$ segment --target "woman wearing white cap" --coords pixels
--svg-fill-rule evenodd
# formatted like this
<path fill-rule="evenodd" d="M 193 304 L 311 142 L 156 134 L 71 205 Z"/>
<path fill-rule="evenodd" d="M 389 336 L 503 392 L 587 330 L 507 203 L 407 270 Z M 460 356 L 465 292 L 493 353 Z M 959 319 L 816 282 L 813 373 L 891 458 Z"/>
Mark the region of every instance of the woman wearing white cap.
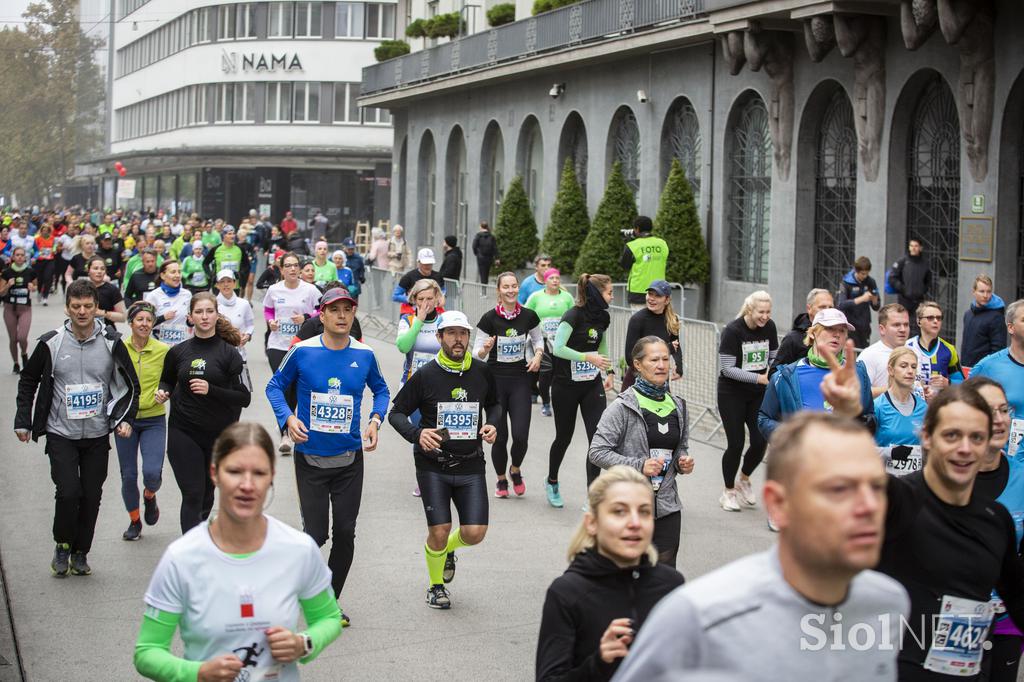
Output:
<path fill-rule="evenodd" d="M 247 356 L 246 345 L 251 338 L 254 328 L 254 315 L 250 302 L 236 294 L 237 279 L 236 272 L 226 268 L 217 273 L 216 279 L 218 311 L 241 333 L 241 339 L 238 350 L 243 360 L 243 382 L 251 389 L 251 383 L 247 367 Z"/>

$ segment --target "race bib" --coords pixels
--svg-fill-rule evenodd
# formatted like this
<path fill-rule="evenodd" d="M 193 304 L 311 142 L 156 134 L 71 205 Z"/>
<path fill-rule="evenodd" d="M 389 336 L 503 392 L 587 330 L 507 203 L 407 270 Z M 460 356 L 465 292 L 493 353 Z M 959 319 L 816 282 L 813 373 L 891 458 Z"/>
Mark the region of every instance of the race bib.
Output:
<path fill-rule="evenodd" d="M 187 337 L 188 332 L 186 327 L 170 327 L 162 326 L 157 329 L 159 340 L 169 345 L 174 345 L 183 342 Z"/>
<path fill-rule="evenodd" d="M 10 296 L 13 303 L 18 304 L 27 304 L 29 301 L 29 289 L 22 287 L 10 289 Z"/>
<path fill-rule="evenodd" d="M 43 259 L 47 259 L 51 258 L 52 254 L 52 248 L 41 248 L 38 253 L 38 258 Z"/>
<path fill-rule="evenodd" d="M 521 335 L 511 337 L 497 336 L 497 361 L 501 363 L 511 363 L 523 360 L 525 356 L 525 335 Z"/>
<path fill-rule="evenodd" d="M 423 366 L 435 358 L 435 354 L 424 352 L 413 352 L 410 367 L 410 376 Z"/>
<path fill-rule="evenodd" d="M 325 433 L 349 433 L 351 429 L 354 407 L 353 396 L 330 393 L 311 392 L 310 403 L 310 428 L 314 431 Z"/>
<path fill-rule="evenodd" d="M 944 595 L 939 612 L 934 618 L 934 630 L 931 643 L 923 667 L 939 673 L 964 677 L 979 674 L 984 643 L 993 618 L 993 605 L 990 601 L 983 602 Z"/>
<path fill-rule="evenodd" d="M 191 274 L 191 281 L 193 285 L 198 286 L 204 286 L 206 283 L 206 276 L 204 272 L 196 272 Z"/>
<path fill-rule="evenodd" d="M 587 361 L 570 361 L 570 371 L 572 381 L 579 382 L 591 381 L 597 377 L 600 371 L 597 366 Z"/>
<path fill-rule="evenodd" d="M 920 397 L 924 397 L 924 388 L 930 385 L 930 382 L 932 373 L 931 368 L 932 366 L 929 357 L 918 353 L 918 367 L 917 376 L 914 388 L 914 392 Z"/>
<path fill-rule="evenodd" d="M 437 428 L 448 428 L 450 439 L 455 440 L 473 440 L 478 436 L 479 412 L 479 402 L 438 402 L 437 407 Z"/>
<path fill-rule="evenodd" d="M 662 468 L 657 475 L 651 477 L 652 488 L 656 491 L 659 490 L 672 459 L 674 453 L 671 449 L 655 448 L 650 448 L 650 458 L 660 459 L 662 463 Z"/>
<path fill-rule="evenodd" d="M 560 318 L 553 317 L 551 318 L 547 318 L 542 321 L 542 331 L 545 338 L 552 347 L 560 322 Z"/>
<path fill-rule="evenodd" d="M 299 330 L 300 325 L 289 320 L 280 320 L 279 325 L 278 332 L 283 335 L 290 337 L 297 335 Z"/>
<path fill-rule="evenodd" d="M 1007 444 L 1007 452 L 1010 457 L 1015 456 L 1021 452 L 1021 446 L 1024 441 L 1024 419 L 1016 418 L 1011 421 L 1009 440 Z"/>
<path fill-rule="evenodd" d="M 73 420 L 87 419 L 98 416 L 101 410 L 104 390 L 103 385 L 99 383 L 90 383 L 86 384 L 68 384 L 66 387 L 65 402 L 68 419 Z"/>
<path fill-rule="evenodd" d="M 767 340 L 759 341 L 745 342 L 741 344 L 741 363 L 740 367 L 743 371 L 756 372 L 764 371 L 768 366 L 769 344 Z"/>
<path fill-rule="evenodd" d="M 899 477 L 918 471 L 922 465 L 922 451 L 920 445 L 898 445 L 879 447 L 879 452 L 887 473 Z"/>
<path fill-rule="evenodd" d="M 226 260 L 221 262 L 221 269 L 228 269 L 236 273 L 238 272 L 240 264 L 239 261 L 228 261 Z"/>

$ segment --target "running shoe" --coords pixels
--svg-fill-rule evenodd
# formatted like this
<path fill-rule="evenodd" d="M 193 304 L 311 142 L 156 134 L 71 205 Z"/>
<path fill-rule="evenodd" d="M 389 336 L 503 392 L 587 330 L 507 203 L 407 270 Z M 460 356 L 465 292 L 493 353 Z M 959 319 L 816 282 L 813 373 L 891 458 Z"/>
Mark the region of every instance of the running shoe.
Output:
<path fill-rule="evenodd" d="M 58 543 L 55 548 L 53 559 L 51 563 L 51 570 L 54 576 L 63 578 L 67 576 L 70 568 L 69 564 L 70 556 L 70 545 L 66 543 Z"/>
<path fill-rule="evenodd" d="M 447 553 L 443 572 L 443 582 L 447 584 L 453 581 L 455 575 L 457 558 L 454 552 Z"/>
<path fill-rule="evenodd" d="M 512 481 L 514 493 L 518 496 L 522 496 L 525 495 L 526 487 L 522 477 L 521 472 L 510 472 L 509 474 Z"/>
<path fill-rule="evenodd" d="M 540 411 L 543 416 L 550 417 L 552 416 L 552 409 L 550 404 L 543 404 Z"/>
<path fill-rule="evenodd" d="M 151 498 L 144 498 L 144 519 L 146 524 L 151 526 L 156 524 L 158 521 L 160 516 L 160 512 L 155 495 Z"/>
<path fill-rule="evenodd" d="M 756 506 L 757 502 L 756 496 L 752 487 L 750 480 L 738 477 L 736 481 L 736 490 L 740 501 L 748 507 L 752 507 Z"/>
<path fill-rule="evenodd" d="M 496 498 L 509 498 L 508 481 L 506 480 L 499 479 L 496 484 L 495 492 L 494 494 Z"/>
<path fill-rule="evenodd" d="M 122 539 L 126 541 L 136 541 L 141 538 L 142 526 L 142 521 L 132 521 L 127 529 L 122 535 Z"/>
<path fill-rule="evenodd" d="M 438 609 L 449 609 L 451 605 L 450 596 L 443 584 L 437 584 L 429 587 L 427 591 L 426 598 L 427 605 L 431 608 Z"/>
<path fill-rule="evenodd" d="M 735 490 L 725 489 L 719 499 L 719 503 L 723 510 L 731 512 L 739 512 L 741 509 L 737 499 L 737 494 Z"/>
<path fill-rule="evenodd" d="M 546 491 L 547 499 L 550 505 L 555 508 L 563 508 L 564 503 L 559 491 L 559 484 L 547 482 L 546 485 Z"/>
<path fill-rule="evenodd" d="M 342 609 L 340 612 L 340 620 L 342 628 L 346 628 L 351 626 L 351 620 Z"/>
<path fill-rule="evenodd" d="M 293 442 L 291 438 L 286 434 L 284 434 L 281 439 L 281 441 L 278 449 L 279 453 L 283 456 L 287 456 L 291 455 L 293 446 Z"/>
<path fill-rule="evenodd" d="M 415 497 L 421 497 L 421 492 L 420 488 L 417 484 L 411 494 Z"/>
<path fill-rule="evenodd" d="M 83 552 L 73 552 L 70 557 L 70 571 L 72 575 L 81 576 L 86 576 L 91 574 L 91 569 L 86 560 L 87 555 Z"/>

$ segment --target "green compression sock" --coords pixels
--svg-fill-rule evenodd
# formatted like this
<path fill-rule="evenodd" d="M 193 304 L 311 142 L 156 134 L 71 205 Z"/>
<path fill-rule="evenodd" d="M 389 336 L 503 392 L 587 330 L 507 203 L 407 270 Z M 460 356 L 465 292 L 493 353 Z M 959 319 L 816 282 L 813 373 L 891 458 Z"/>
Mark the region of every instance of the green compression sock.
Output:
<path fill-rule="evenodd" d="M 431 585 L 443 584 L 443 572 L 447 551 L 444 549 L 436 552 L 425 544 L 424 549 L 428 572 Z"/>
<path fill-rule="evenodd" d="M 450 533 L 445 552 L 450 553 L 462 548 L 471 546 L 463 540 L 460 532 L 461 528 L 457 528 Z"/>

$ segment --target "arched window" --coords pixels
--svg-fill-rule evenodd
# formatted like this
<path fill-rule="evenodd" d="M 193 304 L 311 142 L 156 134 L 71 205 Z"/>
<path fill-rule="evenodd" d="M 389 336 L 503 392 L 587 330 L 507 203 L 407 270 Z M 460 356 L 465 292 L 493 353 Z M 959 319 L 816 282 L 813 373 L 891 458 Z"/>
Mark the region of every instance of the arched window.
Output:
<path fill-rule="evenodd" d="M 818 135 L 816 158 L 813 286 L 835 292 L 844 274 L 850 269 L 855 258 L 855 230 L 857 166 L 857 140 L 851 104 L 844 91 L 837 87 L 828 104 L 822 119 Z"/>
<path fill-rule="evenodd" d="M 467 153 L 464 136 L 461 127 L 456 126 L 451 133 L 448 146 L 446 162 L 446 208 L 445 231 L 456 235 L 460 243 L 465 244 L 467 239 L 468 213 L 468 180 Z"/>
<path fill-rule="evenodd" d="M 405 223 L 407 182 L 407 154 L 408 138 L 406 137 L 402 141 L 397 172 L 398 186 L 398 216 L 396 222 Z"/>
<path fill-rule="evenodd" d="M 525 191 L 533 214 L 536 220 L 542 200 L 543 190 L 543 143 L 539 123 L 535 117 L 530 116 L 524 123 L 520 133 L 517 161 L 517 167 L 522 177 Z"/>
<path fill-rule="evenodd" d="M 684 97 L 677 99 L 670 108 L 665 121 L 662 138 L 662 186 L 667 181 L 672 161 L 677 159 L 680 163 L 693 192 L 696 203 L 700 206 L 701 173 L 702 169 L 700 124 L 696 113 L 690 101 Z"/>
<path fill-rule="evenodd" d="M 436 191 L 436 155 L 433 137 L 430 131 L 425 131 L 420 145 L 417 196 L 418 213 L 422 218 L 422 231 L 417 235 L 421 244 L 433 244 L 435 235 Z"/>
<path fill-rule="evenodd" d="M 504 142 L 500 127 L 496 121 L 491 121 L 484 134 L 481 157 L 480 182 L 480 219 L 487 222 L 493 227 L 495 223 L 502 200 L 505 185 L 503 176 L 505 167 Z"/>
<path fill-rule="evenodd" d="M 939 75 L 935 74 L 926 85 L 918 99 L 912 122 L 907 153 L 908 184 L 907 203 L 907 236 L 921 239 L 924 256 L 932 272 L 932 293 L 944 312 L 942 336 L 955 340 L 957 321 L 957 280 L 959 260 L 960 168 L 960 130 L 955 101 L 951 91 Z"/>
<path fill-rule="evenodd" d="M 585 125 L 579 113 L 573 112 L 566 120 L 562 130 L 559 151 L 559 161 L 558 165 L 559 179 L 566 158 L 572 159 L 578 182 L 585 198 L 587 191 L 588 146 Z"/>
<path fill-rule="evenodd" d="M 762 98 L 752 93 L 735 114 L 730 137 L 730 148 L 728 154 L 728 229 L 727 275 L 730 279 L 767 284 L 768 278 L 771 209 L 772 145 L 769 129 L 768 113 Z"/>
<path fill-rule="evenodd" d="M 640 183 L 641 146 L 640 130 L 635 115 L 629 107 L 622 106 L 616 113 L 613 119 L 610 134 L 609 144 L 610 150 L 608 157 L 611 162 L 618 161 L 621 165 L 623 175 L 626 183 L 633 191 L 635 198 L 639 199 Z"/>

